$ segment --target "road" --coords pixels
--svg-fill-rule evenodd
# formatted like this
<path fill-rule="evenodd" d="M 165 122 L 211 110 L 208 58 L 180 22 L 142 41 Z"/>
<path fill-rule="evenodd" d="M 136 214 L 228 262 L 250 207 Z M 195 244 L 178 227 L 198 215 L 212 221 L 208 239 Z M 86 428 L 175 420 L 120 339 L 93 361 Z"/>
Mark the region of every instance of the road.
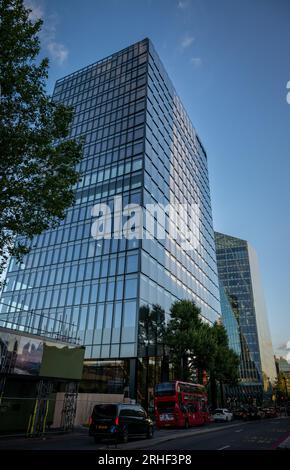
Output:
<path fill-rule="evenodd" d="M 159 450 L 201 450 L 257 450 L 274 449 L 284 439 L 290 435 L 290 418 L 283 418 L 285 417 L 266 420 L 249 422 L 245 422 L 234 421 L 233 423 L 211 424 L 204 427 L 194 428 L 187 430 L 178 429 L 174 430 L 165 429 L 167 430 L 156 431 L 153 439 L 149 440 L 144 439 L 130 441 L 126 444 L 118 445 L 118 449 L 122 450 L 139 449 L 156 451 Z M 111 443 L 103 442 L 97 445 L 89 438 L 87 429 L 78 429 L 72 433 L 61 435 L 50 435 L 45 438 L 0 438 L 0 450 L 77 450 L 94 451 L 98 449 L 112 449 L 116 447 Z"/>
<path fill-rule="evenodd" d="M 176 450 L 264 450 L 276 448 L 278 444 L 290 434 L 290 419 L 277 418 L 275 419 L 243 423 L 239 426 L 220 429 L 219 431 L 192 436 L 174 439 L 174 441 L 169 441 L 148 447 L 153 450 L 169 450 L 173 448 Z"/>

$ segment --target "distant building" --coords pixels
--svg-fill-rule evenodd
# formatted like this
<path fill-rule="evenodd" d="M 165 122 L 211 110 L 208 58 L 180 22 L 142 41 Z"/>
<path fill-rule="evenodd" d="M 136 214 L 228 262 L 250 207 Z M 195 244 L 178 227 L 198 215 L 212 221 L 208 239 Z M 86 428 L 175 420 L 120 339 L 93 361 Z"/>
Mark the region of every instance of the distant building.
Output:
<path fill-rule="evenodd" d="M 275 360 L 276 365 L 277 373 L 282 375 L 282 377 L 279 377 L 280 387 L 281 391 L 285 392 L 285 397 L 289 399 L 290 399 L 290 364 L 285 358 L 281 357 L 276 357 Z"/>
<path fill-rule="evenodd" d="M 237 337 L 239 336 L 239 343 L 241 365 L 240 366 L 240 385 L 236 391 L 245 400 L 250 397 L 260 400 L 267 394 L 271 395 L 274 382 L 276 378 L 276 373 L 273 350 L 270 335 L 265 304 L 260 279 L 257 257 L 253 249 L 247 241 L 216 232 L 215 235 L 218 273 L 221 285 L 221 303 L 222 317 L 228 332 L 233 349 L 237 349 Z M 235 318 L 234 328 L 230 329 L 228 319 L 233 314 Z"/>

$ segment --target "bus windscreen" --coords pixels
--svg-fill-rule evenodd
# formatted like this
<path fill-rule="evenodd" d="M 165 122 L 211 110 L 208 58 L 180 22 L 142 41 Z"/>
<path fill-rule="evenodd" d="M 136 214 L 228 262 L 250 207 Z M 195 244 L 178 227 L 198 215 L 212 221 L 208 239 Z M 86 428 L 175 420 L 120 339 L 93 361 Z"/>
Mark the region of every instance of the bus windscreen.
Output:
<path fill-rule="evenodd" d="M 175 395 L 176 393 L 176 385 L 175 383 L 165 382 L 157 385 L 156 384 L 155 392 L 155 396 L 166 396 Z"/>

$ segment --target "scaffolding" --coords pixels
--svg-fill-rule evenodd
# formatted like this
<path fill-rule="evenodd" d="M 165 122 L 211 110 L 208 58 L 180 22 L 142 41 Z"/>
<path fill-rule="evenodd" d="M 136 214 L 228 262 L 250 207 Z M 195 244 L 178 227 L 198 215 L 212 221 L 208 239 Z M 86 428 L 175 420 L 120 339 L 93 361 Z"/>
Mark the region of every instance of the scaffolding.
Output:
<path fill-rule="evenodd" d="M 42 313 L 38 313 L 33 310 L 30 311 L 21 309 L 17 307 L 13 306 L 13 312 L 0 312 L 0 326 L 7 328 L 16 330 L 23 334 L 27 333 L 69 343 L 76 344 L 80 344 L 80 339 L 78 336 L 77 326 L 72 322 L 67 321 L 65 318 L 59 318 L 46 315 Z M 8 307 L 12 307 L 0 299 L 0 306 Z M 46 324 L 53 321 L 53 328 L 50 329 L 44 324 L 46 319 Z"/>
<path fill-rule="evenodd" d="M 51 381 L 40 380 L 37 386 L 37 394 L 33 408 L 33 410 L 29 418 L 26 436 L 30 437 L 39 436 L 45 434 L 47 417 L 49 409 L 49 405 L 51 394 L 53 390 L 53 382 Z"/>
<path fill-rule="evenodd" d="M 27 399 L 32 405 L 28 407 L 27 420 L 24 426 L 24 432 L 27 437 L 34 437 L 43 435 L 50 430 L 51 413 L 54 413 L 56 402 L 54 395 L 56 383 L 63 384 L 64 390 L 64 396 L 60 410 L 60 429 L 63 431 L 69 431 L 73 429 L 76 413 L 78 390 L 78 379 L 71 378 L 63 379 L 57 375 L 50 378 L 50 374 L 45 376 L 38 376 L 33 373 L 27 378 L 30 382 L 35 384 L 35 391 L 32 396 L 17 396 L 13 394 L 6 396 L 5 392 L 9 384 L 11 383 L 10 378 L 17 382 L 21 375 L 21 380 L 24 380 L 25 375 L 21 374 L 17 361 L 19 340 L 13 339 L 14 343 L 9 342 L 9 335 L 22 337 L 27 335 L 31 338 L 45 342 L 50 340 L 54 343 L 49 346 L 53 346 L 59 342 L 66 346 L 67 343 L 73 343 L 79 350 L 75 337 L 64 334 L 62 328 L 69 323 L 59 319 L 61 330 L 52 332 L 39 328 L 42 322 L 39 322 L 37 330 L 30 328 L 34 321 L 25 324 L 25 328 L 14 322 L 12 329 L 11 321 L 6 320 L 10 328 L 6 328 L 1 325 L 0 330 L 2 333 L 0 344 L 0 407 L 4 413 L 16 406 L 21 400 L 27 403 Z M 23 314 L 28 314 L 28 312 L 23 312 Z M 15 374 L 15 366 L 17 371 Z M 0 316 L 0 320 L 3 313 Z"/>
<path fill-rule="evenodd" d="M 64 431 L 68 431 L 73 429 L 76 412 L 77 405 L 78 389 L 78 382 L 70 382 L 66 384 L 63 406 L 61 420 L 61 427 Z"/>

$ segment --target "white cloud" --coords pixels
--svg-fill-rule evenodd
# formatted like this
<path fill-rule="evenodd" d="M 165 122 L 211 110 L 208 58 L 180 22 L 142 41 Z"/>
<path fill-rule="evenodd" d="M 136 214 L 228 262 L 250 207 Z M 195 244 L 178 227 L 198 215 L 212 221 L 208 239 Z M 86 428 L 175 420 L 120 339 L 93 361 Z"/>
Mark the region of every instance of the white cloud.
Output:
<path fill-rule="evenodd" d="M 192 36 L 185 36 L 181 42 L 181 47 L 184 49 L 190 46 L 194 41 L 194 37 Z"/>
<path fill-rule="evenodd" d="M 189 6 L 189 2 L 185 0 L 179 0 L 178 3 L 177 7 L 181 9 L 185 9 Z"/>
<path fill-rule="evenodd" d="M 36 4 L 34 1 L 30 0 L 25 0 L 25 6 L 31 10 L 30 15 L 29 13 L 29 18 L 33 21 L 37 20 L 37 19 L 45 17 L 44 16 L 44 10 L 42 5 L 40 4 Z"/>
<path fill-rule="evenodd" d="M 53 58 L 61 65 L 67 59 L 68 55 L 68 51 L 66 47 L 63 44 L 55 42 L 50 42 L 47 44 L 47 48 Z"/>
<path fill-rule="evenodd" d="M 196 68 L 200 67 L 202 63 L 202 62 L 201 58 L 197 57 L 192 57 L 190 60 L 191 64 Z"/>
<path fill-rule="evenodd" d="M 276 349 L 282 351 L 288 350 L 289 349 L 290 351 L 290 341 L 286 341 L 284 342 L 279 344 Z"/>
<path fill-rule="evenodd" d="M 44 48 L 48 51 L 48 54 L 52 60 L 56 62 L 60 65 L 64 63 L 68 56 L 69 51 L 66 46 L 62 43 L 57 41 L 57 26 L 59 22 L 59 16 L 55 13 L 47 15 L 42 1 L 32 0 L 25 0 L 25 6 L 31 10 L 30 19 L 34 21 L 40 18 L 44 21 L 40 35 L 41 40 Z"/>
<path fill-rule="evenodd" d="M 278 357 L 279 355 L 285 359 L 290 363 L 290 342 L 288 339 L 288 341 L 281 343 L 275 348 L 275 352 L 278 352 Z"/>

